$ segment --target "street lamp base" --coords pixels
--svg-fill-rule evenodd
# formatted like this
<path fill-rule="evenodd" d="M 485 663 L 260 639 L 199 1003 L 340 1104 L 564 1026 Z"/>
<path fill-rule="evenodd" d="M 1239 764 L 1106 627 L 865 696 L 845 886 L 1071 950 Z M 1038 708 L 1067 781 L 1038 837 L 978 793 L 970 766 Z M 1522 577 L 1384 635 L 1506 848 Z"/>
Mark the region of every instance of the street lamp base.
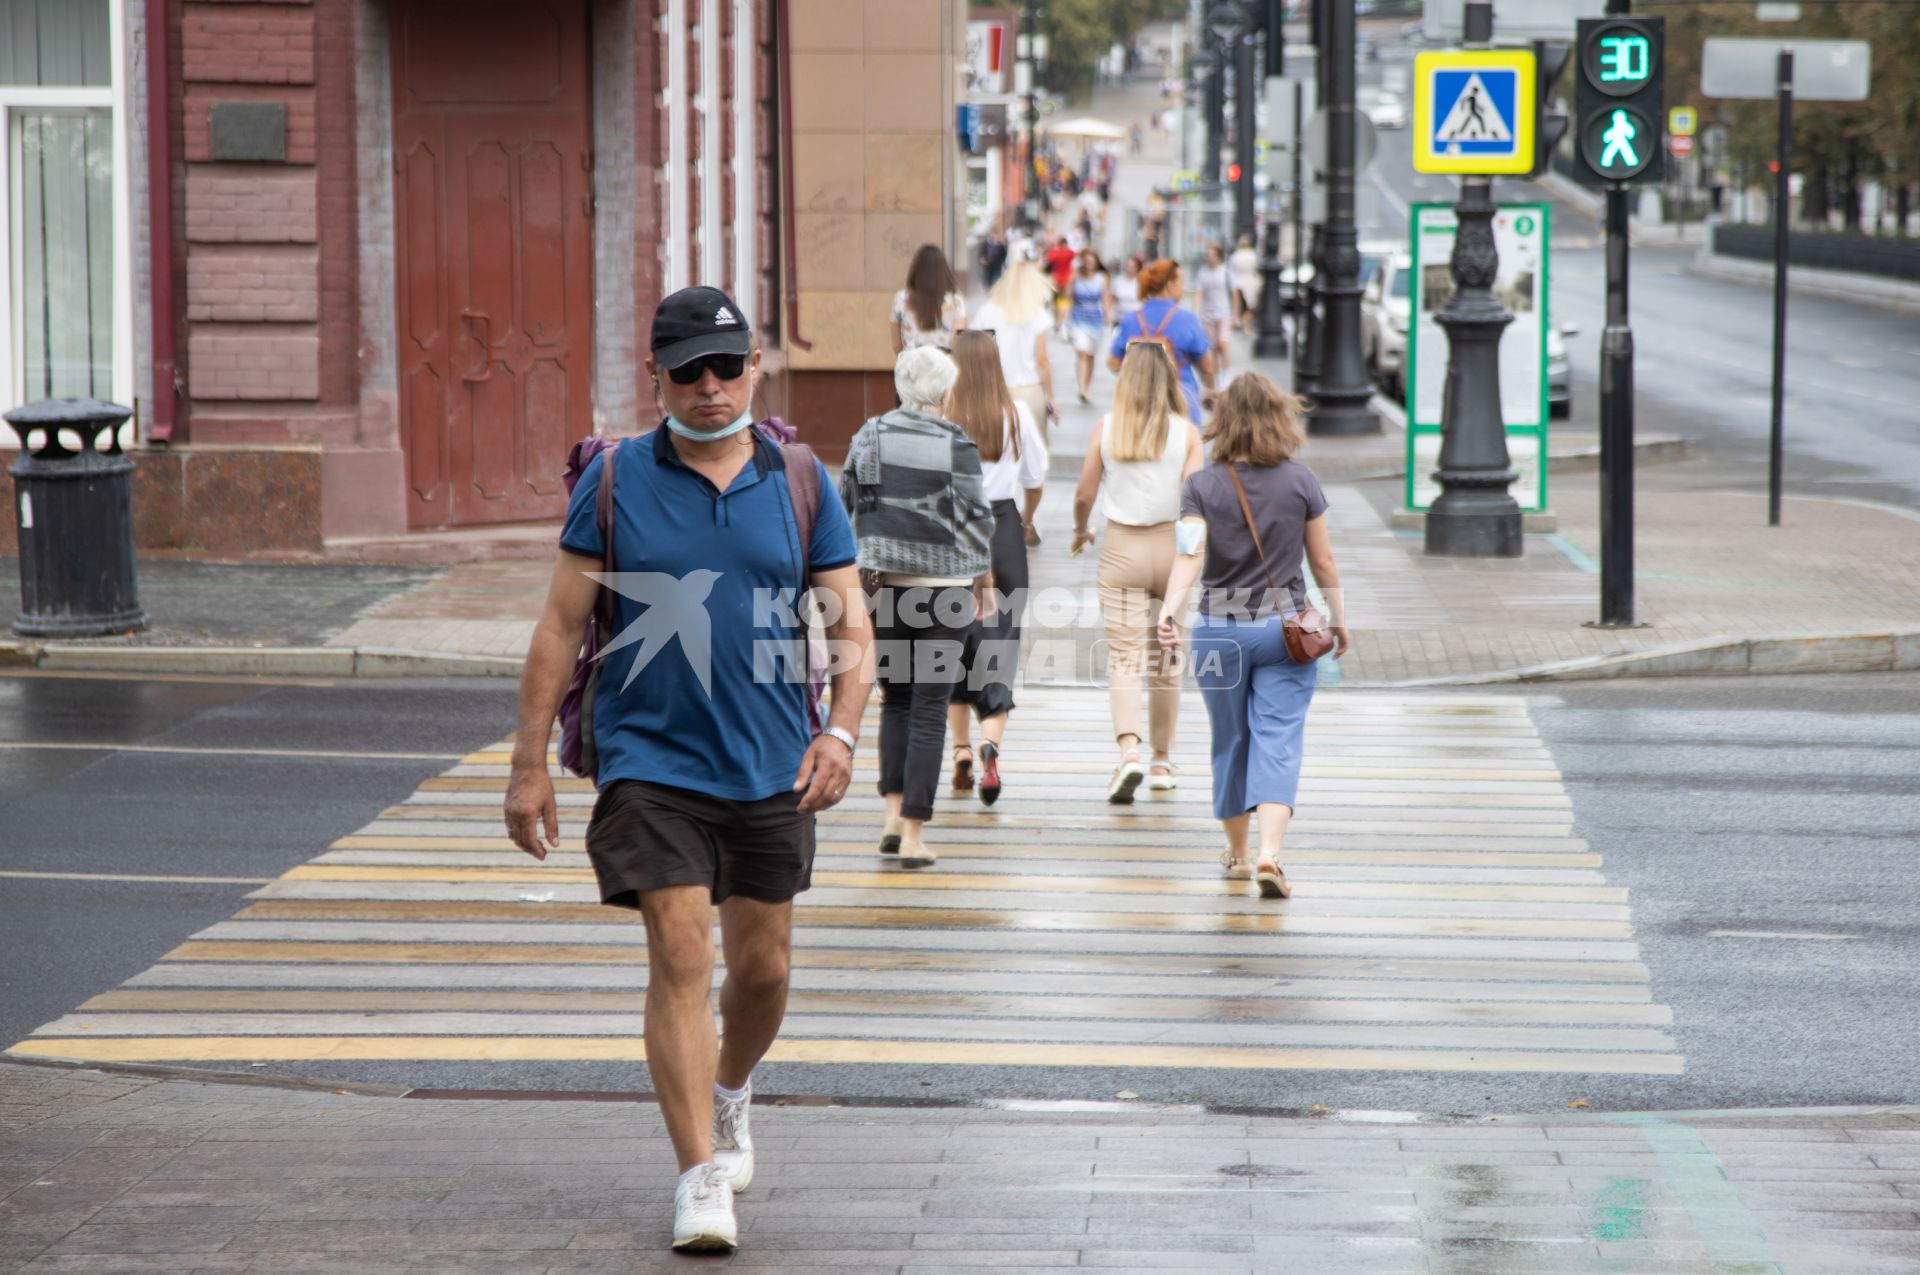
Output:
<path fill-rule="evenodd" d="M 1256 358 L 1277 359 L 1286 359 L 1289 354 L 1289 342 L 1285 332 L 1276 332 L 1270 333 L 1263 331 L 1256 337 L 1253 347 L 1253 353 Z"/>
<path fill-rule="evenodd" d="M 1425 526 L 1425 554 L 1435 556 L 1520 558 L 1524 553 L 1523 515 L 1515 499 L 1504 490 L 1474 492 L 1444 491 L 1428 509 Z"/>
<path fill-rule="evenodd" d="M 1365 398 L 1333 397 L 1324 395 L 1317 399 L 1307 415 L 1307 433 L 1311 436 L 1349 436 L 1382 433 L 1382 425 L 1379 417 L 1370 404 L 1371 392 Z"/>

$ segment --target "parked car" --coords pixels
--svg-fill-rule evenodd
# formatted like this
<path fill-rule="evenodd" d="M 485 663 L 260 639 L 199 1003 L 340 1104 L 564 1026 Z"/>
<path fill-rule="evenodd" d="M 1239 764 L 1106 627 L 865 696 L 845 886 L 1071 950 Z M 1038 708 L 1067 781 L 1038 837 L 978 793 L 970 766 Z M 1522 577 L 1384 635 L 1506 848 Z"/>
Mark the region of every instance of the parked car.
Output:
<path fill-rule="evenodd" d="M 1564 338 L 1578 335 L 1580 330 L 1577 324 L 1549 325 L 1546 334 L 1548 401 L 1550 417 L 1567 418 L 1571 411 L 1571 373 L 1569 356 Z"/>
<path fill-rule="evenodd" d="M 1362 351 L 1371 375 L 1389 397 L 1398 400 L 1405 398 L 1404 369 L 1407 332 L 1410 319 L 1411 254 L 1403 249 L 1384 256 L 1362 294 Z"/>

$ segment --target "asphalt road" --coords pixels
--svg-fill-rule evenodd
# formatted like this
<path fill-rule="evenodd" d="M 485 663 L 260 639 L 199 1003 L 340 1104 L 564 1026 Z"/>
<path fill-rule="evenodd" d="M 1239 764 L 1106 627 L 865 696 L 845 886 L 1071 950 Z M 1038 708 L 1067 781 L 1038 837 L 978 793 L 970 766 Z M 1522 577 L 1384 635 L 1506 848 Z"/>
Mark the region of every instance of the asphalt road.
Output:
<path fill-rule="evenodd" d="M 1545 1110 L 1579 1098 L 1602 1108 L 1662 1109 L 1915 1101 L 1920 1044 L 1920 879 L 1911 869 L 1920 834 L 1919 678 L 1877 676 L 1601 683 L 1527 695 L 1532 717 L 1567 780 L 1577 833 L 1604 857 L 1607 881 L 1629 889 L 1636 936 L 1687 1063 L 1681 1076 L 1089 1070 L 1066 1068 L 767 1066 L 761 1092 L 886 1098 L 1089 1100 L 1130 1092 L 1147 1099 L 1218 1104 L 1452 1112 Z M 0 871 L 84 873 L 83 879 L 0 878 L 0 1030 L 10 1042 L 149 966 L 174 945 L 237 911 L 253 883 L 308 860 L 469 750 L 499 738 L 511 716 L 509 687 L 432 683 L 307 686 L 6 676 L 0 691 Z M 634 1090 L 645 1086 L 644 1072 L 629 1064 L 328 1064 L 272 1064 L 267 1071 L 431 1086 Z M 129 877 L 226 877 L 232 881 L 133 880 Z"/>
<path fill-rule="evenodd" d="M 89 997 L 136 974 L 192 933 L 231 916 L 257 884 L 313 857 L 328 841 L 356 829 L 473 747 L 497 739 L 511 727 L 513 690 L 507 686 L 360 683 L 302 685 L 10 675 L 0 678 L 0 872 L 85 874 L 80 880 L 0 876 L 0 1033 L 9 1043 Z"/>
<path fill-rule="evenodd" d="M 1688 272 L 1696 249 L 1675 244 L 1669 227 L 1638 227 L 1634 233 L 1629 290 L 1635 349 L 1637 432 L 1684 437 L 1692 454 L 1715 462 L 1710 469 L 1695 468 L 1682 479 L 1722 489 L 1765 491 L 1770 414 L 1772 317 L 1770 287 L 1705 279 Z M 1920 430 L 1914 429 L 1920 394 L 1920 315 L 1794 293 L 1789 304 L 1784 440 L 1786 493 L 1867 500 L 1920 510 Z M 1494 192 L 1497 200 L 1546 200 L 1552 204 L 1550 311 L 1555 321 L 1579 323 L 1580 335 L 1567 341 L 1574 371 L 1574 404 L 1567 425 L 1597 429 L 1599 345 L 1605 318 L 1605 263 L 1602 230 L 1590 213 L 1536 183 L 1499 181 Z M 1410 204 L 1457 199 L 1455 180 L 1413 172 L 1409 131 L 1381 132 L 1378 157 L 1362 180 L 1377 192 L 1379 219 L 1363 236 L 1405 241 Z M 1363 66 L 1362 83 L 1372 85 L 1408 66 L 1411 49 L 1388 45 L 1381 62 Z"/>

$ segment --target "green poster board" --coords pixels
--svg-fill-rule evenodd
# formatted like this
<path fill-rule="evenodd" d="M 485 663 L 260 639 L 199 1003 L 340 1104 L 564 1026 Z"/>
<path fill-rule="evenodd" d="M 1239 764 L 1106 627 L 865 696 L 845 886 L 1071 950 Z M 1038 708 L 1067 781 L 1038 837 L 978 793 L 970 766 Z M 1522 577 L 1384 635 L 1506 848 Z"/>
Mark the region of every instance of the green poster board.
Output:
<path fill-rule="evenodd" d="M 1500 266 L 1494 290 L 1514 318 L 1503 333 L 1500 346 L 1502 411 L 1511 462 L 1520 475 L 1510 490 L 1524 512 L 1547 509 L 1547 440 L 1549 415 L 1546 352 L 1548 322 L 1549 205 L 1543 203 L 1500 204 L 1493 221 Z M 1440 491 L 1431 476 L 1438 463 L 1449 342 L 1433 318 L 1451 296 L 1450 259 L 1457 227 L 1452 204 L 1422 204 L 1412 206 L 1410 304 L 1404 381 L 1407 417 L 1406 509 L 1426 510 Z"/>

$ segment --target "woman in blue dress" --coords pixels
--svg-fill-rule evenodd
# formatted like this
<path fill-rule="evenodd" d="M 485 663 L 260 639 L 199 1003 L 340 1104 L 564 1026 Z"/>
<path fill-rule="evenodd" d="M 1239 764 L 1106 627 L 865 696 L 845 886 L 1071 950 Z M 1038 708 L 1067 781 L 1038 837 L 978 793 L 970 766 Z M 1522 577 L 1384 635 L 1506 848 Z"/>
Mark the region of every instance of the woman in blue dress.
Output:
<path fill-rule="evenodd" d="M 1076 272 L 1070 283 L 1069 337 L 1076 352 L 1078 394 L 1080 403 L 1087 404 L 1097 350 L 1112 320 L 1113 299 L 1109 278 L 1097 253 L 1090 247 L 1083 250 L 1078 259 Z"/>

